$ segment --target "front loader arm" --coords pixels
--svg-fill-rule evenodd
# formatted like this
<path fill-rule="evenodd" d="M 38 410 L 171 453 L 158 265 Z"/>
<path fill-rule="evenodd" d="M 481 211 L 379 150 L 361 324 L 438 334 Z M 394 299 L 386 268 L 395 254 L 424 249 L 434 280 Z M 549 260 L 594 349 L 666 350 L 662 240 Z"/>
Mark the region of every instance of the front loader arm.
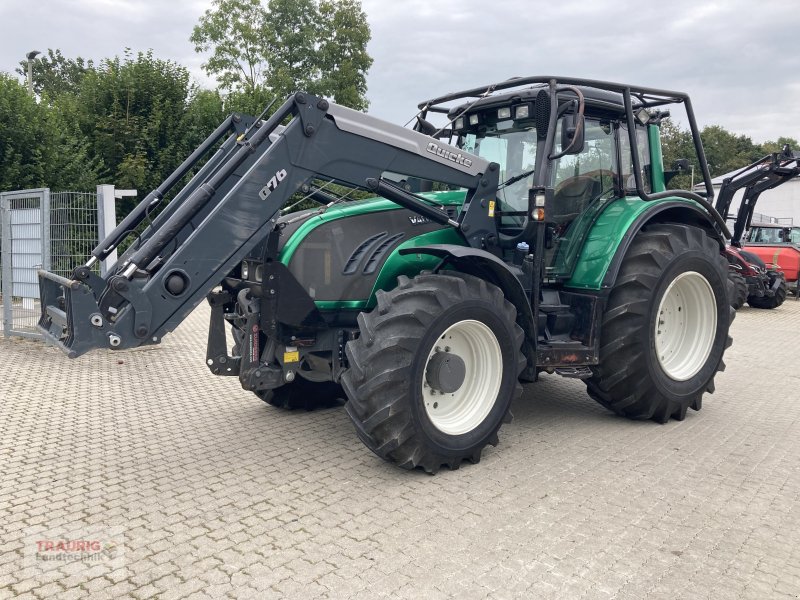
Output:
<path fill-rule="evenodd" d="M 800 172 L 800 156 L 785 148 L 783 152 L 770 154 L 741 169 L 724 180 L 719 193 L 716 206 L 717 211 L 725 218 L 729 216 L 728 212 L 735 194 L 738 190 L 745 189 L 737 212 L 731 240 L 732 245 L 741 247 L 743 234 L 750 226 L 756 204 L 760 196 L 763 192 L 777 187 L 795 178 Z"/>
<path fill-rule="evenodd" d="M 87 268 L 111 251 L 124 237 L 118 232 L 101 242 L 87 266 L 76 269 L 70 280 L 43 271 L 39 273 L 42 314 L 38 328 L 72 358 L 96 348 L 129 348 L 154 343 L 178 325 L 275 227 L 281 206 L 304 184 L 315 177 L 336 179 L 358 187 L 371 187 L 382 195 L 424 215 L 460 229 L 471 244 L 479 245 L 483 239 L 496 233 L 491 219 L 462 213 L 458 223 L 424 201 L 382 180 L 384 171 L 397 172 L 467 188 L 466 202 L 488 203 L 496 193 L 499 171 L 496 165 L 421 134 L 299 92 L 290 97 L 267 122 L 259 122 L 235 140 L 235 145 L 216 155 L 175 198 L 142 236 L 142 244 L 126 253 L 103 279 Z M 149 195 L 142 204 L 154 202 Z"/>

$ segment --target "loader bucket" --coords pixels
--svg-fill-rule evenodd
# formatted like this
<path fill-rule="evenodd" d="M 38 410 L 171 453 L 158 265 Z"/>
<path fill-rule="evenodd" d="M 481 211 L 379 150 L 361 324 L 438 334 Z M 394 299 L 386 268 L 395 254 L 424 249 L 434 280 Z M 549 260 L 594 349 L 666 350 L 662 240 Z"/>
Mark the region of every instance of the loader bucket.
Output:
<path fill-rule="evenodd" d="M 113 345 L 114 335 L 109 333 L 100 313 L 94 292 L 90 286 L 80 281 L 65 278 L 43 270 L 38 270 L 41 315 L 38 325 L 39 331 L 43 334 L 45 341 L 56 346 L 71 358 L 75 358 L 94 348 Z"/>

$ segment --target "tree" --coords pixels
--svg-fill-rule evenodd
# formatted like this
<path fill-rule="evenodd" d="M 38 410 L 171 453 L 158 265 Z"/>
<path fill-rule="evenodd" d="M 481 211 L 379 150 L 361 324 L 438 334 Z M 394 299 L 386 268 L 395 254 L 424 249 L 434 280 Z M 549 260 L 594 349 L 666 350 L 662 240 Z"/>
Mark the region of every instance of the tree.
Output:
<path fill-rule="evenodd" d="M 211 8 L 201 17 L 190 38 L 197 52 L 212 53 L 203 67 L 208 74 L 217 78 L 221 88 L 233 96 L 236 104 L 252 104 L 246 98 L 284 98 L 290 93 L 299 89 L 333 98 L 337 102 L 359 109 L 366 109 L 366 74 L 372 63 L 366 49 L 371 33 L 359 0 L 269 0 L 265 7 L 259 0 L 214 0 Z"/>
<path fill-rule="evenodd" d="M 103 157 L 94 154 L 90 139 L 81 132 L 79 121 L 80 107 L 77 95 L 73 93 L 64 93 L 54 99 L 51 106 L 46 108 L 46 121 L 49 135 L 45 151 L 46 159 L 46 169 L 45 180 L 48 186 L 56 190 L 90 191 L 95 189 L 105 169 Z"/>
<path fill-rule="evenodd" d="M 760 145 L 753 142 L 749 136 L 735 134 L 718 125 L 703 127 L 700 135 L 711 175 L 715 177 L 741 168 L 757 160 L 766 154 L 780 151 L 787 142 L 791 147 L 800 149 L 792 138 L 780 138 L 775 142 L 766 142 Z M 695 184 L 699 183 L 702 177 L 690 130 L 682 129 L 668 119 L 661 123 L 662 150 L 665 168 L 670 169 L 676 159 L 688 158 L 695 169 Z M 687 189 L 691 186 L 690 175 L 681 175 L 671 180 L 670 187 Z"/>
<path fill-rule="evenodd" d="M 45 181 L 46 166 L 43 152 L 48 134 L 44 110 L 28 93 L 27 89 L 17 81 L 0 72 L 0 190 L 12 190 L 42 186 Z"/>
<path fill-rule="evenodd" d="M 93 189 L 102 167 L 102 161 L 91 156 L 90 144 L 77 125 L 75 95 L 64 94 L 56 105 L 39 104 L 29 95 L 25 86 L 0 73 L 0 190 L 11 190 L 38 187 L 82 190 Z"/>
<path fill-rule="evenodd" d="M 763 143 L 761 147 L 764 154 L 773 153 L 778 153 L 782 152 L 784 147 L 788 146 L 791 151 L 800 152 L 800 145 L 796 139 L 789 137 L 785 137 L 781 136 L 775 141 L 768 141 Z"/>
<path fill-rule="evenodd" d="M 330 97 L 337 103 L 364 111 L 368 107 L 366 75 L 373 62 L 367 51 L 367 45 L 371 37 L 371 33 L 360 3 L 355 0 L 323 0 L 320 5 L 320 21 L 322 25 L 321 45 L 319 51 L 319 67 L 321 74 L 319 93 Z"/>
<path fill-rule="evenodd" d="M 265 51 L 265 40 L 269 37 L 268 30 L 267 15 L 262 6 L 260 0 L 213 0 L 211 8 L 207 10 L 193 29 L 190 40 L 195 46 L 196 52 L 211 52 L 210 58 L 202 66 L 208 74 L 215 77 L 223 90 L 252 93 L 263 84 L 263 73 L 268 63 Z"/>
<path fill-rule="evenodd" d="M 33 61 L 33 82 L 34 92 L 38 95 L 53 98 L 65 93 L 77 93 L 81 82 L 86 73 L 94 69 L 93 61 L 78 57 L 74 59 L 65 58 L 59 49 L 48 49 L 47 55 Z M 27 77 L 27 61 L 22 61 L 16 71 L 20 76 Z"/>
<path fill-rule="evenodd" d="M 682 129 L 669 119 L 665 119 L 661 124 L 660 128 L 663 162 L 665 170 L 671 170 L 678 159 L 689 159 L 695 170 L 695 184 L 701 175 L 692 136 L 690 131 Z M 692 185 L 691 174 L 682 174 L 670 180 L 669 187 L 675 189 L 690 189 Z"/>
<path fill-rule="evenodd" d="M 704 127 L 701 133 L 701 137 L 712 177 L 721 175 L 742 167 L 760 158 L 763 154 L 762 148 L 752 142 L 749 136 L 732 134 L 722 126 L 713 125 Z"/>

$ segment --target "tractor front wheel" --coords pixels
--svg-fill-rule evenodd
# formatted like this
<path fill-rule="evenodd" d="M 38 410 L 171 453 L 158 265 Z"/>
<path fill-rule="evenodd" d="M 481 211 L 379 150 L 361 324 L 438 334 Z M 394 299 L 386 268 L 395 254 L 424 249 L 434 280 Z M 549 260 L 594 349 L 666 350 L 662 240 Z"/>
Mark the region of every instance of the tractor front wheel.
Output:
<path fill-rule="evenodd" d="M 772 270 L 769 274 L 772 281 L 778 284 L 773 283 L 774 290 L 774 294 L 770 296 L 764 296 L 760 297 L 754 296 L 750 297 L 747 301 L 750 306 L 754 308 L 765 309 L 773 309 L 782 305 L 787 296 L 787 288 L 784 274 Z"/>
<path fill-rule="evenodd" d="M 274 389 L 254 392 L 260 399 L 274 407 L 292 410 L 297 409 L 303 409 L 309 411 L 326 408 L 341 407 L 345 402 L 345 395 L 341 386 L 331 381 L 316 382 L 310 381 L 298 376 L 292 383 L 288 383 Z"/>
<path fill-rule="evenodd" d="M 341 386 L 333 381 L 312 381 L 298 375 L 294 381 L 273 389 L 256 391 L 252 392 L 264 402 L 274 407 L 291 410 L 302 409 L 309 411 L 326 408 L 338 407 L 345 403 L 345 395 Z M 241 352 L 241 346 L 244 335 L 238 327 L 232 327 L 232 333 L 234 341 L 232 352 L 233 356 L 239 356 Z"/>
<path fill-rule="evenodd" d="M 635 419 L 650 419 L 663 423 L 672 418 L 682 421 L 689 407 L 700 410 L 704 392 L 713 392 L 716 372 L 724 369 L 722 358 L 726 347 L 730 345 L 729 326 L 735 312 L 729 303 L 728 293 L 727 262 L 720 254 L 718 244 L 697 227 L 667 224 L 650 226 L 638 233 L 624 257 L 615 285 L 610 294 L 602 322 L 600 346 L 600 363 L 592 369 L 593 376 L 586 381 L 589 394 L 597 401 L 618 414 Z"/>
<path fill-rule="evenodd" d="M 728 277 L 732 287 L 730 301 L 732 307 L 737 310 L 743 306 L 747 300 L 748 294 L 748 287 L 747 280 L 740 274 L 729 270 Z"/>
<path fill-rule="evenodd" d="M 348 398 L 346 409 L 362 442 L 380 457 L 408 469 L 419 467 L 434 474 L 444 465 L 456 470 L 464 459 L 478 463 L 484 446 L 498 443 L 497 433 L 502 423 L 510 420 L 509 408 L 513 398 L 522 392 L 517 379 L 526 363 L 521 351 L 523 331 L 516 323 L 516 309 L 505 298 L 501 290 L 481 279 L 460 273 L 448 272 L 444 274 L 422 274 L 411 280 L 401 275 L 396 289 L 377 293 L 377 306 L 372 312 L 359 314 L 360 336 L 345 347 L 350 366 L 341 379 Z"/>

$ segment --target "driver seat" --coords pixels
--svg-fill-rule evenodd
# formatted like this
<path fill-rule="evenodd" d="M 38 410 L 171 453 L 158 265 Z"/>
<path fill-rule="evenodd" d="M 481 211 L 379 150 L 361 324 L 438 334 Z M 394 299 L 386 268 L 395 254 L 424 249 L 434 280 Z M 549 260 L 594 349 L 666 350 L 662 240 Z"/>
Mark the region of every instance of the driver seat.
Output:
<path fill-rule="evenodd" d="M 555 191 L 554 198 L 554 210 L 550 216 L 553 222 L 560 223 L 571 221 L 585 210 L 594 198 L 598 197 L 602 193 L 601 182 L 593 177 L 581 176 L 576 176 L 562 182 Z"/>

